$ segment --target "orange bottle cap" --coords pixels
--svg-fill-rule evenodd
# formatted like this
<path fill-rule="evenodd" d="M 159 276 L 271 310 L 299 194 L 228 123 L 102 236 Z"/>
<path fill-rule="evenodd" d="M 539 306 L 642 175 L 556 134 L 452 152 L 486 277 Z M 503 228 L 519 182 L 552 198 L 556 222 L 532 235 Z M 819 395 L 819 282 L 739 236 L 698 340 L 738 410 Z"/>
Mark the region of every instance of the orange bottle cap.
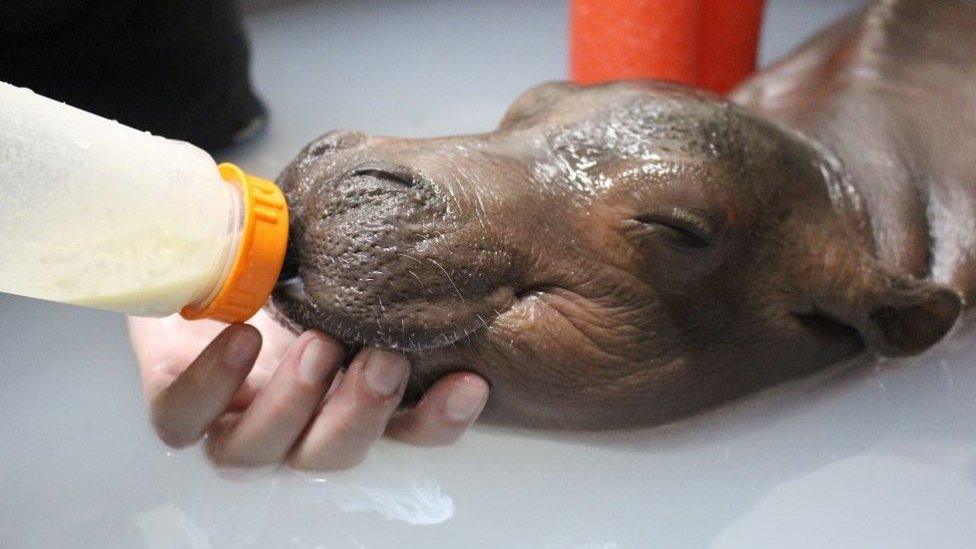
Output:
<path fill-rule="evenodd" d="M 241 191 L 244 209 L 244 220 L 238 251 L 226 280 L 216 296 L 208 303 L 201 306 L 189 305 L 180 312 L 188 321 L 206 318 L 232 323 L 245 321 L 255 314 L 266 302 L 276 284 L 283 262 L 287 245 L 289 222 L 287 205 L 283 193 L 275 184 L 268 180 L 247 174 L 234 164 L 224 163 L 219 166 L 220 175 L 228 182 L 237 185 Z"/>

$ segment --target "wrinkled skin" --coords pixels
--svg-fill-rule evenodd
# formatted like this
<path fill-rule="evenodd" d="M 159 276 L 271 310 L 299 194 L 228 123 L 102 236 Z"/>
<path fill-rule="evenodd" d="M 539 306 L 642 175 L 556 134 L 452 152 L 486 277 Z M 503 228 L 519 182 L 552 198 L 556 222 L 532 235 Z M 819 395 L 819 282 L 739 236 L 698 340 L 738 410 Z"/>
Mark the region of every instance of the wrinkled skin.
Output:
<path fill-rule="evenodd" d="M 568 428 L 602 428 L 660 423 L 868 350 L 891 356 L 918 354 L 945 336 L 976 289 L 976 214 L 976 6 L 946 2 L 882 2 L 834 26 L 786 60 L 732 93 L 731 101 L 673 84 L 628 81 L 585 89 L 564 83 L 543 84 L 519 97 L 494 133 L 433 139 L 380 138 L 347 131 L 331 132 L 308 145 L 278 179 L 293 209 L 292 240 L 284 282 L 274 296 L 273 312 L 288 325 L 321 328 L 350 345 L 375 345 L 405 350 L 413 363 L 410 392 L 416 394 L 446 372 L 463 369 L 481 373 L 493 386 L 486 416 L 523 425 Z"/>

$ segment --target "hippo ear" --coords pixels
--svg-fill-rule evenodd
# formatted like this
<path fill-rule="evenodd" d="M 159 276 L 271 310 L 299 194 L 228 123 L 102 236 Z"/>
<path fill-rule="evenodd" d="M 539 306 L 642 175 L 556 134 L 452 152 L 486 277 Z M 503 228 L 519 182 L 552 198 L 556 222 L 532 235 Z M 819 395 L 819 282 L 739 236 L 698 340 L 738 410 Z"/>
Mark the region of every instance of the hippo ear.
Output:
<path fill-rule="evenodd" d="M 927 282 L 906 279 L 902 282 L 881 291 L 866 308 L 856 327 L 870 346 L 884 356 L 903 356 L 917 354 L 929 348 L 943 338 L 953 326 L 960 315 L 962 304 L 960 296 L 952 289 Z"/>
<path fill-rule="evenodd" d="M 954 289 L 927 281 L 889 272 L 872 259 L 863 261 L 859 268 L 849 271 L 845 281 L 838 280 L 838 284 L 832 286 L 838 291 L 827 291 L 815 299 L 814 308 L 855 328 L 869 347 L 882 355 L 891 357 L 914 355 L 926 350 L 944 337 L 954 325 L 961 313 L 962 299 Z"/>
<path fill-rule="evenodd" d="M 521 94 L 508 109 L 499 126 L 500 130 L 514 128 L 532 119 L 545 112 L 560 99 L 579 87 L 573 83 L 562 81 L 553 81 L 538 85 Z"/>

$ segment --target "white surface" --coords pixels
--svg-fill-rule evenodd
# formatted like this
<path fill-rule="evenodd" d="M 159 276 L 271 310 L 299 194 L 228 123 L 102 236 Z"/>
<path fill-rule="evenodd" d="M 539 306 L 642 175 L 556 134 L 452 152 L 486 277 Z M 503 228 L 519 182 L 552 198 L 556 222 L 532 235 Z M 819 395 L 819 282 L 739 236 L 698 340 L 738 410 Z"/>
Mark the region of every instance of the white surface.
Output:
<path fill-rule="evenodd" d="M 671 426 L 638 433 L 557 436 L 481 428 L 452 448 L 425 450 L 385 442 L 357 471 L 311 477 L 275 471 L 223 479 L 194 450 L 169 454 L 148 429 L 121 317 L 9 297 L 0 300 L 0 547 L 390 547 L 637 548 L 656 547 L 973 547 L 976 529 L 976 336 L 957 340 L 920 359 L 837 369 Z M 565 14 L 561 3 L 496 0 L 489 2 L 346 2 L 300 3 L 253 18 L 256 82 L 273 109 L 272 127 L 265 137 L 234 156 L 257 173 L 275 174 L 303 143 L 336 125 L 376 132 L 424 135 L 488 129 L 514 96 L 535 82 L 563 75 Z M 764 58 L 772 57 L 851 4 L 772 1 Z"/>
<path fill-rule="evenodd" d="M 146 316 L 167 316 L 216 294 L 228 262 L 236 254 L 240 195 L 223 181 L 211 156 L 186 142 L 169 140 L 140 131 L 13 86 L 0 82 L 0 220 L 0 291 Z"/>

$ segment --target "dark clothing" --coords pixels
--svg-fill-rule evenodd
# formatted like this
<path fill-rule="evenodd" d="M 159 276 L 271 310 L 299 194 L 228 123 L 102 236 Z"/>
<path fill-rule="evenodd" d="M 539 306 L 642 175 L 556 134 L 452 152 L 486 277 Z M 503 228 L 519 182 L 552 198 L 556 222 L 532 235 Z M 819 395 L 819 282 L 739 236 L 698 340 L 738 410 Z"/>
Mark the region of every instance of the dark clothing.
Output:
<path fill-rule="evenodd" d="M 186 140 L 213 152 L 232 144 L 239 132 L 263 117 L 264 109 L 254 94 L 249 79 L 249 54 L 238 8 L 232 0 L 4 0 L 0 5 L 0 80 L 30 88 L 39 93 L 123 123 L 167 137 Z"/>

